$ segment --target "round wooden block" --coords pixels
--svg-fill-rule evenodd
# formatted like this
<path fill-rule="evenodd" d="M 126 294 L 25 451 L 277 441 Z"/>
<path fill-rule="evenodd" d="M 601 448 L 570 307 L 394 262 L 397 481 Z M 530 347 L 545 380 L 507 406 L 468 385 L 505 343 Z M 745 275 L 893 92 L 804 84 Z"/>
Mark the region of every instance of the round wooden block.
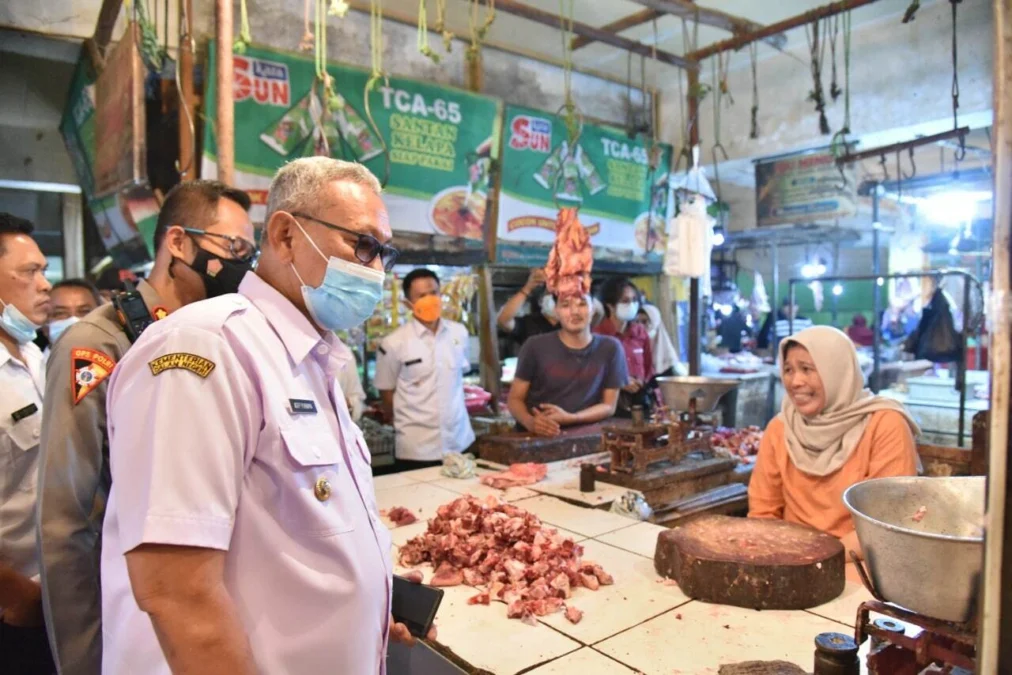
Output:
<path fill-rule="evenodd" d="M 821 605 L 839 596 L 845 587 L 845 549 L 839 540 L 828 534 L 806 527 L 778 520 L 735 518 L 724 516 L 708 516 L 659 535 L 654 559 L 657 572 L 662 576 L 675 579 L 685 595 L 702 601 L 758 609 L 801 610 Z"/>

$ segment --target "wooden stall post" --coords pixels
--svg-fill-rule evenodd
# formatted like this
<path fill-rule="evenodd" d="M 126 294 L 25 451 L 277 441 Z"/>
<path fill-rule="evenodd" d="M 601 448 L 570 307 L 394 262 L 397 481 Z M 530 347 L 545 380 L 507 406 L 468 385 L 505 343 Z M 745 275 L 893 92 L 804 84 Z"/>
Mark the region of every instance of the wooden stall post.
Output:
<path fill-rule="evenodd" d="M 176 66 L 179 70 L 178 76 L 180 105 L 179 116 L 179 169 L 181 182 L 194 179 L 198 173 L 194 153 L 194 129 L 188 120 L 194 120 L 196 104 L 193 85 L 193 67 L 194 55 L 192 49 L 192 0 L 179 0 L 180 24 L 179 59 Z"/>
<path fill-rule="evenodd" d="M 231 186 L 234 181 L 234 102 L 232 82 L 233 78 L 233 15 L 232 0 L 216 0 L 216 48 L 217 52 L 216 93 L 216 135 L 218 162 L 218 180 Z"/>
<path fill-rule="evenodd" d="M 478 267 L 479 284 L 478 288 L 480 364 L 479 369 L 482 387 L 492 395 L 491 404 L 493 414 L 499 415 L 500 383 L 501 379 L 492 276 L 491 269 L 487 263 Z M 483 88 L 483 67 L 481 46 L 479 46 L 467 56 L 465 67 L 468 90 L 479 94 Z M 497 212 L 496 203 L 489 203 L 486 212 L 486 237 L 491 240 L 487 248 L 489 261 L 494 260 L 494 240 L 496 232 L 495 225 Z"/>
<path fill-rule="evenodd" d="M 1010 392 L 1012 384 L 1012 323 L 1009 319 L 1012 287 L 1012 260 L 1009 255 L 1012 242 L 1012 88 L 1012 0 L 994 0 L 994 121 L 992 129 L 994 190 L 993 253 L 991 336 L 989 363 L 991 367 L 991 412 L 990 417 L 988 495 L 980 638 L 979 673 L 1009 672 L 1012 668 L 1012 531 L 1008 465 L 1010 450 L 1009 436 Z"/>
<path fill-rule="evenodd" d="M 701 372 L 701 303 L 701 287 L 699 278 L 693 277 L 690 281 L 689 299 L 690 303 L 688 334 L 689 345 L 688 352 L 688 367 L 690 376 L 698 376 Z M 699 106 L 698 93 L 699 77 L 698 70 L 690 69 L 686 71 L 688 83 L 687 105 L 688 125 L 688 149 L 699 144 L 699 119 L 698 110 Z"/>

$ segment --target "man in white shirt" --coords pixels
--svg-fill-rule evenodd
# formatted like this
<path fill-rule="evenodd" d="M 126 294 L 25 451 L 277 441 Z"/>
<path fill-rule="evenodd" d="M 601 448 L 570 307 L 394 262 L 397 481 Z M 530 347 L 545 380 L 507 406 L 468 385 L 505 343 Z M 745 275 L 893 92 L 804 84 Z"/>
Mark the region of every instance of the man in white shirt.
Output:
<path fill-rule="evenodd" d="M 54 670 L 43 619 L 34 515 L 36 505 L 39 445 L 45 377 L 44 361 L 40 350 L 32 341 L 50 313 L 50 285 L 45 276 L 47 260 L 31 236 L 34 227 L 29 221 L 0 212 L 0 396 L 0 672 L 24 675 L 50 675 Z"/>
<path fill-rule="evenodd" d="M 444 454 L 464 452 L 475 440 L 466 407 L 463 388 L 463 375 L 470 367 L 468 356 L 469 334 L 462 324 L 441 318 L 440 280 L 431 270 L 420 268 L 409 273 L 403 280 L 403 295 L 414 317 L 381 342 L 379 349 L 374 385 L 381 393 L 385 417 L 392 420 L 396 431 L 395 472 L 440 464 Z"/>

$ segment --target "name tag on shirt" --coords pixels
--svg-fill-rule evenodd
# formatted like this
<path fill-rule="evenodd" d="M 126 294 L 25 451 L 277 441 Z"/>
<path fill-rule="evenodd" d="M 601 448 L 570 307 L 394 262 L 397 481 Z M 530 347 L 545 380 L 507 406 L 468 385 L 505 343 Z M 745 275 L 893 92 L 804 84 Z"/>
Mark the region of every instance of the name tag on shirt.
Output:
<path fill-rule="evenodd" d="M 410 366 L 414 365 L 419 364 L 422 362 L 422 358 L 418 358 L 404 363 L 404 366 Z"/>
<path fill-rule="evenodd" d="M 311 400 L 295 399 L 290 399 L 290 409 L 293 414 L 315 414 L 318 412 L 315 402 Z"/>
<path fill-rule="evenodd" d="M 38 412 L 38 408 L 36 404 L 32 403 L 16 411 L 11 414 L 12 419 L 16 423 Z"/>

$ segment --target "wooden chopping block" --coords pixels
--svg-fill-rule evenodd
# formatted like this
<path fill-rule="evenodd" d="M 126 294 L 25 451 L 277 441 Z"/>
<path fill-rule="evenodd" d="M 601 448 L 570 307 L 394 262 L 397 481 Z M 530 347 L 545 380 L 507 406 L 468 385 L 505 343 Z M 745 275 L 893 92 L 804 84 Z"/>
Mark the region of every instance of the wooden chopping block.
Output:
<path fill-rule="evenodd" d="M 810 528 L 778 520 L 735 518 L 724 516 L 711 516 L 698 519 L 681 527 L 659 534 L 654 558 L 656 571 L 662 576 L 675 579 L 684 594 L 701 601 L 758 609 L 801 610 L 821 605 L 839 596 L 845 587 L 845 550 L 839 539 Z"/>
<path fill-rule="evenodd" d="M 559 436 L 551 438 L 538 437 L 528 432 L 513 432 L 501 434 L 488 434 L 477 439 L 478 456 L 483 460 L 505 465 L 530 462 L 544 463 L 571 459 L 600 452 L 602 428 L 600 424 L 566 428 Z M 627 420 L 608 420 L 608 424 L 628 424 Z"/>

